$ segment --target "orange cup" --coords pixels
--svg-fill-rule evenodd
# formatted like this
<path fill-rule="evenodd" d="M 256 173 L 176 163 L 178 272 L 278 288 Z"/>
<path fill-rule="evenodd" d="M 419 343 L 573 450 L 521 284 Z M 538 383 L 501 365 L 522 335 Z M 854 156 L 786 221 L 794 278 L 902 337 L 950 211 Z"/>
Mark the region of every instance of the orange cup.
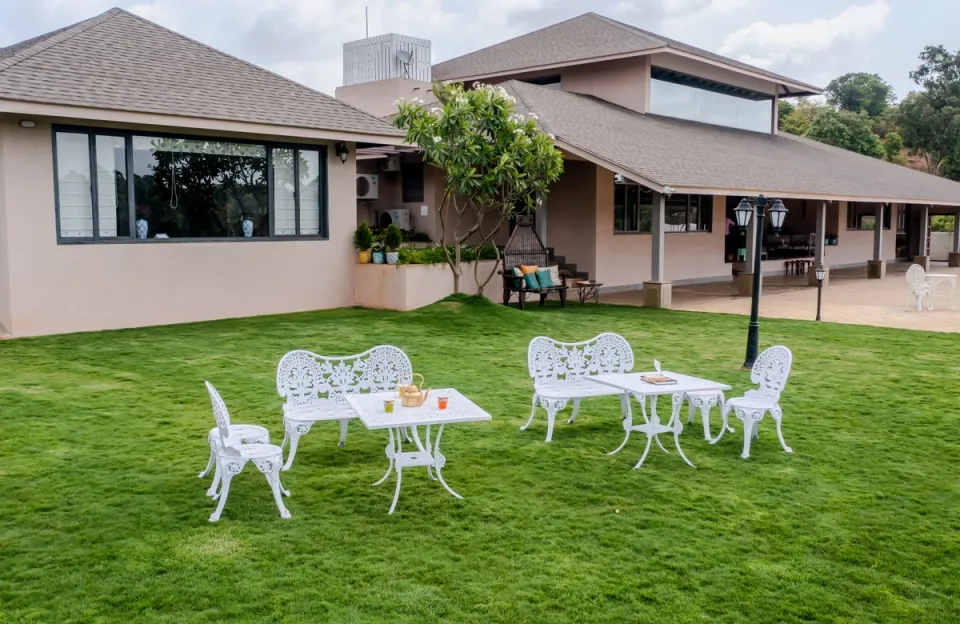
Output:
<path fill-rule="evenodd" d="M 448 397 L 444 396 L 440 396 L 439 398 L 438 396 L 438 408 L 442 410 L 447 408 L 448 402 Z"/>

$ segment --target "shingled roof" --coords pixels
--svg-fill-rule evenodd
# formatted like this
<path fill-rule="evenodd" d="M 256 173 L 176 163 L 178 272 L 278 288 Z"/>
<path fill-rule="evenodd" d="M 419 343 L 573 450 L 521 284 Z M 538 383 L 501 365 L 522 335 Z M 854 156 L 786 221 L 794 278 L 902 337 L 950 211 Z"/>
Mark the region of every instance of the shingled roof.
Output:
<path fill-rule="evenodd" d="M 765 77 L 779 83 L 787 83 L 795 88 L 791 95 L 820 94 L 821 89 L 760 68 L 756 67 L 593 13 L 588 13 L 462 56 L 434 65 L 432 69 L 433 78 L 440 80 L 459 80 L 533 70 L 539 67 L 559 65 L 621 55 L 638 54 L 657 50 L 680 52 Z"/>
<path fill-rule="evenodd" d="M 537 114 L 540 126 L 557 137 L 558 143 L 627 176 L 659 186 L 691 191 L 752 191 L 784 196 L 886 201 L 906 203 L 960 205 L 960 184 L 952 181 L 785 133 L 774 135 L 722 127 L 635 112 L 596 98 L 509 80 L 502 85 L 517 99 L 517 112 Z"/>
<path fill-rule="evenodd" d="M 0 99 L 253 123 L 394 137 L 403 136 L 399 130 L 388 123 L 326 95 L 193 40 L 116 7 L 93 18 L 11 46 L 0 49 Z"/>

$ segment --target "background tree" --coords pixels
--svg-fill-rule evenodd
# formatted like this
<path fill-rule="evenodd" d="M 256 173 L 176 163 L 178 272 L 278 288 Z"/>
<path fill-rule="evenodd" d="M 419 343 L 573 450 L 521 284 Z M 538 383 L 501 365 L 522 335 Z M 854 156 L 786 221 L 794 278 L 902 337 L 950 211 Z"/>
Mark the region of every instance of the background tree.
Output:
<path fill-rule="evenodd" d="M 960 180 L 960 52 L 950 52 L 943 46 L 927 46 L 920 56 L 921 65 L 909 75 L 924 91 L 911 93 L 901 104 L 898 118 L 905 145 L 911 152 L 924 158 L 926 171 L 936 175 L 943 175 Z"/>
<path fill-rule="evenodd" d="M 871 119 L 881 116 L 896 99 L 892 87 L 877 74 L 861 73 L 848 73 L 833 80 L 828 84 L 825 90 L 827 102 L 843 110 L 855 113 L 865 112 Z"/>
<path fill-rule="evenodd" d="M 481 246 L 491 241 L 499 228 L 514 214 L 535 209 L 546 195 L 550 184 L 558 179 L 563 169 L 562 154 L 554 147 L 553 138 L 537 126 L 535 115 L 525 116 L 514 113 L 515 100 L 503 87 L 483 85 L 467 90 L 461 84 L 434 82 L 432 91 L 438 102 L 427 109 L 420 100 L 398 103 L 399 111 L 394 123 L 405 131 L 406 141 L 421 148 L 424 162 L 436 166 L 445 173 L 446 189 L 438 212 L 441 224 L 441 242 L 447 262 L 453 273 L 455 293 L 460 291 L 462 245 L 473 237 Z M 477 262 L 474 272 L 479 295 L 497 270 L 481 279 Z M 466 224 L 462 222 L 465 213 L 472 217 Z M 447 245 L 448 237 L 453 247 L 453 254 Z"/>
<path fill-rule="evenodd" d="M 814 119 L 823 106 L 807 98 L 800 98 L 795 105 L 790 105 L 790 110 L 780 120 L 780 129 L 788 133 L 799 136 L 805 136 L 809 130 Z M 781 104 L 786 103 L 781 100 Z"/>
<path fill-rule="evenodd" d="M 782 100 L 778 100 L 778 127 L 782 128 L 787 117 L 797 109 L 790 101 L 781 99 Z"/>
<path fill-rule="evenodd" d="M 904 147 L 904 143 L 901 135 L 896 132 L 887 132 L 884 144 L 884 158 L 888 161 L 902 165 L 906 163 L 906 159 L 902 155 L 902 151 Z"/>
<path fill-rule="evenodd" d="M 872 124 L 870 118 L 863 112 L 857 113 L 827 106 L 817 113 L 806 135 L 809 138 L 845 149 L 876 158 L 882 158 L 885 154 L 884 146 L 878 137 L 872 131 Z"/>

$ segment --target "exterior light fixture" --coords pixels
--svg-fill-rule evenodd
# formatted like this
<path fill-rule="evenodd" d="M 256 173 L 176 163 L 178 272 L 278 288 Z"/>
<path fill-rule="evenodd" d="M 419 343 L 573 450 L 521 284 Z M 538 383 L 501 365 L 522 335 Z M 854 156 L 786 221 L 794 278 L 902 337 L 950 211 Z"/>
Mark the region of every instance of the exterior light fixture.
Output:
<path fill-rule="evenodd" d="M 740 202 L 734 212 L 737 225 L 742 229 L 746 229 L 748 226 L 752 217 L 754 210 L 753 206 L 748 199 L 744 198 Z"/>
<path fill-rule="evenodd" d="M 788 211 L 781 200 L 777 198 L 769 210 L 770 221 L 771 223 L 771 228 L 774 233 L 778 233 L 781 229 L 786 215 Z"/>
<path fill-rule="evenodd" d="M 33 128 L 36 126 L 36 122 L 32 120 L 24 119 L 19 121 L 19 125 L 24 128 Z"/>
<path fill-rule="evenodd" d="M 663 190 L 663 194 L 668 198 L 672 196 L 672 194 L 676 193 L 676 189 L 669 186 L 665 186 Z"/>
<path fill-rule="evenodd" d="M 818 291 L 817 300 L 817 304 L 816 321 L 821 321 L 821 312 L 822 294 L 823 282 L 826 272 L 824 265 L 818 265 L 815 269 L 815 274 L 817 282 Z"/>
<path fill-rule="evenodd" d="M 335 150 L 342 163 L 346 163 L 349 155 L 349 151 L 347 146 L 344 142 L 340 142 L 335 145 Z"/>

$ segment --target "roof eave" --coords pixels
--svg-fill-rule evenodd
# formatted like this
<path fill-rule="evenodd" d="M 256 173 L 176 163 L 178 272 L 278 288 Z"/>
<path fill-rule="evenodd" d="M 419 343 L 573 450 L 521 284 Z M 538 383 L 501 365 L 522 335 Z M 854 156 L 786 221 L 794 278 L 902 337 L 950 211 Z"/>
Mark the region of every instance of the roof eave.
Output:
<path fill-rule="evenodd" d="M 74 122 L 107 123 L 207 131 L 309 139 L 400 146 L 406 146 L 403 136 L 383 134 L 364 130 L 339 130 L 298 126 L 289 126 L 252 121 L 168 115 L 150 112 L 142 112 L 24 101 L 20 100 L 0 99 L 0 113 L 35 116 L 57 121 L 61 120 Z"/>
<path fill-rule="evenodd" d="M 764 73 L 752 71 L 702 55 L 680 49 L 667 45 L 664 51 L 667 53 L 695 60 L 731 71 L 735 73 L 770 82 L 776 82 L 790 97 L 812 95 L 821 95 L 824 90 L 818 87 L 778 76 L 765 75 Z"/>

